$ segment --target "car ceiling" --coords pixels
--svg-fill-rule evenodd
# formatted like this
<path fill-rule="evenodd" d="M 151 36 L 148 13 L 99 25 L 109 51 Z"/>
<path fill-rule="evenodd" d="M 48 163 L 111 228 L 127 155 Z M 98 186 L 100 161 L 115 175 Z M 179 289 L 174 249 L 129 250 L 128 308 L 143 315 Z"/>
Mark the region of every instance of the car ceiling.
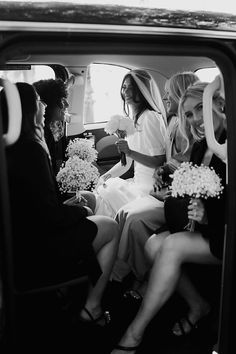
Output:
<path fill-rule="evenodd" d="M 8 63 L 35 64 L 59 64 L 68 68 L 70 72 L 73 72 L 73 68 L 82 67 L 86 67 L 90 64 L 93 63 L 114 64 L 126 67 L 130 69 L 135 68 L 144 68 L 159 72 L 163 76 L 167 78 L 176 72 L 189 70 L 194 71 L 201 68 L 207 68 L 216 66 L 212 59 L 205 57 L 182 56 L 150 55 L 127 55 L 91 54 L 85 55 L 87 54 L 51 55 L 53 54 L 43 55 L 35 54 L 37 55 L 30 55 L 24 58 L 9 61 Z"/>

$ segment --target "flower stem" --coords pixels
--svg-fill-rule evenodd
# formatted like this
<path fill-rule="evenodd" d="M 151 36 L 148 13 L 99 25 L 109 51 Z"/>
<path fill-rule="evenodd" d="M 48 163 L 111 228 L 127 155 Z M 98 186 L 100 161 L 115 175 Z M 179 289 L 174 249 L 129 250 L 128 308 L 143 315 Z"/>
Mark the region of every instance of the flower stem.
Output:
<path fill-rule="evenodd" d="M 184 229 L 188 231 L 193 232 L 195 231 L 195 220 L 189 219 L 189 221 L 187 225 L 186 225 Z"/>
<path fill-rule="evenodd" d="M 190 226 L 189 230 L 190 232 L 194 232 L 195 228 L 195 220 L 190 220 Z"/>
<path fill-rule="evenodd" d="M 79 190 L 76 190 L 76 199 L 78 199 L 78 201 L 81 201 L 81 194 Z"/>
<path fill-rule="evenodd" d="M 124 130 L 117 130 L 116 133 L 117 136 L 122 139 L 126 139 L 125 138 L 127 135 L 126 131 Z M 121 164 L 122 166 L 126 166 L 127 162 L 126 160 L 126 156 L 124 152 L 122 152 L 120 153 L 121 157 Z"/>

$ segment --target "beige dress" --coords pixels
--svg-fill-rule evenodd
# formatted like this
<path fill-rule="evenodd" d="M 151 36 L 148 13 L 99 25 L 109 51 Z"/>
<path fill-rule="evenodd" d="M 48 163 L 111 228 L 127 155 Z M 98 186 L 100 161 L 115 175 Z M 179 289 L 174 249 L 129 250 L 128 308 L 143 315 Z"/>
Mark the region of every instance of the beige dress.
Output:
<path fill-rule="evenodd" d="M 134 201 L 123 206 L 118 212 L 116 216 L 116 220 L 119 224 L 121 236 L 117 262 L 115 264 L 113 271 L 113 279 L 120 281 L 131 271 L 132 271 L 138 281 L 142 281 L 148 269 L 148 263 L 144 254 L 144 245 L 148 238 L 153 234 L 155 230 L 164 225 L 165 221 L 163 203 L 148 194 Z M 181 162 L 189 160 L 192 144 L 190 146 L 187 152 L 183 153 L 186 147 L 186 143 L 181 134 L 178 128 L 178 119 L 174 116 L 171 121 L 171 123 L 168 127 L 168 135 L 165 139 L 166 147 L 167 163 L 172 167 L 173 171 L 179 166 Z"/>
<path fill-rule="evenodd" d="M 147 269 L 147 265 L 144 253 L 144 245 L 146 241 L 155 230 L 164 223 L 164 213 L 163 204 L 164 203 L 149 195 L 150 191 L 153 190 L 153 177 L 154 169 L 135 162 L 133 184 L 138 187 L 139 193 L 127 203 L 120 207 L 115 216 L 116 221 L 119 223 L 120 235 L 121 235 L 117 261 L 114 267 L 112 278 L 116 280 L 120 281 L 132 270 L 137 279 L 142 279 Z M 129 138 L 128 142 L 131 149 L 146 155 L 156 156 L 157 155 L 162 155 L 166 153 L 166 147 L 167 133 L 164 125 L 155 111 L 145 111 L 139 119 L 139 123 L 137 133 Z M 132 190 L 130 181 L 125 181 L 128 188 L 123 192 L 126 197 Z"/>
<path fill-rule="evenodd" d="M 118 281 L 122 281 L 125 276 L 131 271 L 132 271 L 138 281 L 142 281 L 148 269 L 148 264 L 144 252 L 144 246 L 146 241 L 154 232 L 154 231 L 165 223 L 163 203 L 151 196 L 146 196 L 127 204 L 122 208 L 119 211 L 116 216 L 116 220 L 118 223 L 121 236 L 118 255 L 118 258 L 113 269 L 112 278 Z"/>

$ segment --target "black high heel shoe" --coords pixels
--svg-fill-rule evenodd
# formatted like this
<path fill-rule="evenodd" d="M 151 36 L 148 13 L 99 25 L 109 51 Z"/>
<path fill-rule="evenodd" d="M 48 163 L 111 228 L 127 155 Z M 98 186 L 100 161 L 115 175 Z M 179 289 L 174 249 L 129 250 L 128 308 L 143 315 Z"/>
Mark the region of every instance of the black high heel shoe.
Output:
<path fill-rule="evenodd" d="M 79 321 L 88 324 L 97 325 L 101 327 L 104 327 L 110 324 L 111 320 L 111 317 L 109 311 L 105 311 L 100 315 L 98 317 L 94 318 L 90 311 L 85 307 L 83 307 L 83 309 L 86 313 L 88 315 L 89 319 L 84 319 L 80 314 L 79 319 Z"/>
<path fill-rule="evenodd" d="M 193 324 L 192 320 L 191 322 L 187 315 L 177 321 L 172 329 L 172 334 L 178 337 L 185 336 L 193 333 L 193 331 L 205 328 L 205 327 L 209 327 L 210 324 L 212 320 L 212 316 L 211 311 L 205 315 L 195 322 Z M 178 327 L 178 331 L 175 331 L 175 327 Z M 185 329 L 188 328 L 188 330 Z M 186 326 L 187 323 L 187 328 Z"/>
<path fill-rule="evenodd" d="M 126 291 L 123 295 L 124 298 L 128 300 L 133 300 L 137 302 L 142 302 L 143 298 L 143 297 L 139 292 L 138 290 L 131 290 L 133 289 Z"/>
<path fill-rule="evenodd" d="M 133 351 L 138 349 L 139 347 L 139 345 L 130 347 L 126 346 L 123 346 L 118 344 L 113 348 L 116 349 L 129 352 L 129 351 Z"/>

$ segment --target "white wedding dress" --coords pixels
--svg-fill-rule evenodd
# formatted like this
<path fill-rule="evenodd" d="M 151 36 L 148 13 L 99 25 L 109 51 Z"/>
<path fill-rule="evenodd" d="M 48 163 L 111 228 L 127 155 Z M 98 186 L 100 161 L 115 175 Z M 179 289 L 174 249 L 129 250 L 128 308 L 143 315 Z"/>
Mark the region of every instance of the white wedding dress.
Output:
<path fill-rule="evenodd" d="M 97 203 L 95 211 L 95 215 L 106 215 L 114 218 L 116 215 L 118 210 L 126 204 L 137 199 L 147 196 L 153 188 L 153 178 L 154 168 L 151 168 L 134 161 L 134 177 L 127 180 L 122 179 L 118 177 L 108 179 L 104 185 L 100 185 L 95 193 L 96 193 Z M 167 135 L 165 126 L 162 117 L 157 112 L 153 111 L 145 110 L 140 117 L 138 121 L 138 125 L 135 133 L 127 138 L 130 149 L 141 153 L 142 154 L 153 156 L 158 155 L 162 155 L 166 153 L 166 141 Z"/>

